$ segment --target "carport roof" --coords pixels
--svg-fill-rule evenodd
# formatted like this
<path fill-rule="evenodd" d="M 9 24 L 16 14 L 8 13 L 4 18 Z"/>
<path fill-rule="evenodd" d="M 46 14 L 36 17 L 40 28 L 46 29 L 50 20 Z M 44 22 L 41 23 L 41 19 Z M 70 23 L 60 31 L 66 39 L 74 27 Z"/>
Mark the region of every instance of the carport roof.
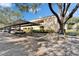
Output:
<path fill-rule="evenodd" d="M 16 20 L 18 21 L 14 21 L 14 22 L 9 24 L 9 25 L 4 26 L 3 28 L 13 26 L 23 25 L 30 26 L 34 26 L 39 25 L 41 24 L 36 23 L 23 20 Z"/>
<path fill-rule="evenodd" d="M 15 26 L 20 25 L 29 24 L 29 26 L 32 25 L 30 26 L 39 25 L 41 24 L 36 23 L 23 20 L 16 20 L 18 21 L 14 21 L 11 25 L 11 26 Z"/>

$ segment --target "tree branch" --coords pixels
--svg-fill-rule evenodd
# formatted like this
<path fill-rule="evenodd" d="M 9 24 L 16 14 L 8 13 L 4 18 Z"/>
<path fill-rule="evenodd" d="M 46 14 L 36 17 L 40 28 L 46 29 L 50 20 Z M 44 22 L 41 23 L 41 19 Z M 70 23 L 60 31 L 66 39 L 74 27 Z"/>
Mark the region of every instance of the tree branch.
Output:
<path fill-rule="evenodd" d="M 79 4 L 78 3 L 68 16 L 67 18 L 66 16 L 66 22 L 65 20 L 64 25 L 73 15 L 77 10 L 79 8 Z"/>
<path fill-rule="evenodd" d="M 51 3 L 48 3 L 49 8 L 51 11 L 56 17 L 59 24 L 61 24 L 61 22 L 57 13 L 53 10 L 52 5 Z"/>
<path fill-rule="evenodd" d="M 57 3 L 57 4 L 59 8 L 60 16 L 62 16 L 62 3 Z"/>
<path fill-rule="evenodd" d="M 65 16 L 71 4 L 72 3 L 67 3 L 67 5 L 64 11 L 64 16 Z"/>
<path fill-rule="evenodd" d="M 66 7 L 66 3 L 63 4 L 63 10 L 62 15 L 64 18 L 65 15 L 64 14 Z"/>

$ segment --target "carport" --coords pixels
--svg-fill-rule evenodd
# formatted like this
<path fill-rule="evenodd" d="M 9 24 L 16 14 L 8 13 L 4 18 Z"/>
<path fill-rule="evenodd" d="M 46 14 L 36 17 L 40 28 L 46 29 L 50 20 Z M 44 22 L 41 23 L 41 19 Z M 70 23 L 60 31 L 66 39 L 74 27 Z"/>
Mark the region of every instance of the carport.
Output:
<path fill-rule="evenodd" d="M 18 21 L 14 21 L 14 22 L 10 24 L 5 26 L 2 28 L 0 29 L 7 30 L 8 30 L 8 33 L 10 33 L 13 27 L 14 28 L 18 28 L 19 32 L 20 31 L 22 26 L 39 26 L 40 24 L 32 22 L 21 20 L 16 20 Z"/>

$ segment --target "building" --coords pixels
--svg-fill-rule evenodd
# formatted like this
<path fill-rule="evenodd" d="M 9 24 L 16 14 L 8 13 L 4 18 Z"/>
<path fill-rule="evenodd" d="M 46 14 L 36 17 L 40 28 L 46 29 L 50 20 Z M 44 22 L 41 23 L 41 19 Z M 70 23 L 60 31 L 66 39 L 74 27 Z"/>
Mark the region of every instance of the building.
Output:
<path fill-rule="evenodd" d="M 45 17 L 37 19 L 32 20 L 31 22 L 38 23 L 42 25 L 40 26 L 44 26 L 44 30 L 55 30 L 53 31 L 57 32 L 59 28 L 59 25 L 55 16 L 47 16 L 49 17 Z M 34 26 L 33 28 L 39 29 L 41 27 L 39 26 Z"/>
<path fill-rule="evenodd" d="M 28 30 L 27 31 L 28 27 L 31 27 L 37 25 L 41 25 L 39 24 L 27 21 L 21 20 L 17 20 L 12 23 L 8 25 L 3 27 L 3 30 L 9 32 L 10 33 L 21 32 L 26 31 L 27 33 L 30 29 L 31 32 L 31 28 Z"/>
<path fill-rule="evenodd" d="M 59 29 L 59 25 L 55 16 L 49 16 L 47 17 L 46 17 L 35 19 L 30 22 L 22 20 L 18 20 L 14 22 L 8 26 L 7 25 L 7 29 L 9 27 L 11 27 L 11 30 L 21 30 L 25 32 L 31 32 L 32 30 L 41 31 L 53 31 L 57 32 Z"/>

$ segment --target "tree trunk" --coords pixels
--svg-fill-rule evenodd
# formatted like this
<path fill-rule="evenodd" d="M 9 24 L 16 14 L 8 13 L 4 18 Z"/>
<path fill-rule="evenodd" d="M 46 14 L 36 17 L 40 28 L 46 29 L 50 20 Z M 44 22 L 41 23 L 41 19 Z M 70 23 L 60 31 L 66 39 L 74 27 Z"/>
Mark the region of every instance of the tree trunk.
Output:
<path fill-rule="evenodd" d="M 18 28 L 19 32 L 21 29 L 21 25 L 18 25 L 19 29 Z"/>
<path fill-rule="evenodd" d="M 59 34 L 63 34 L 63 36 L 65 32 L 64 25 L 65 24 L 62 24 L 60 25 Z"/>
<path fill-rule="evenodd" d="M 8 33 L 11 33 L 11 27 L 8 28 Z"/>

